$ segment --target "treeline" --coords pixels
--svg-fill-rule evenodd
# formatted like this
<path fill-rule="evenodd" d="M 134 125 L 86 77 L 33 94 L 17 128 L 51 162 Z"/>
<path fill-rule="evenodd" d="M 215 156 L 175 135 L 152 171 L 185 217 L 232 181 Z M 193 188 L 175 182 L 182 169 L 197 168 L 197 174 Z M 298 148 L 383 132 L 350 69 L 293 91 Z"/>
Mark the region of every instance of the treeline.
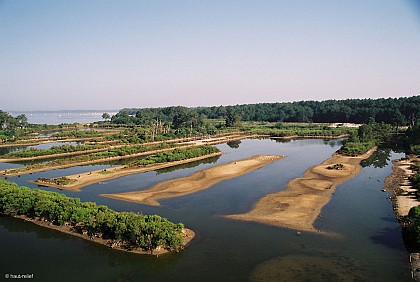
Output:
<path fill-rule="evenodd" d="M 342 122 L 357 123 L 364 123 L 368 122 L 369 118 L 374 118 L 376 121 L 399 126 L 404 125 L 408 125 L 413 126 L 420 117 L 420 96 L 398 98 L 330 100 L 322 101 L 307 101 L 280 103 L 265 103 L 228 106 L 200 107 L 196 108 L 176 107 L 133 109 L 123 109 L 119 113 L 112 117 L 111 122 L 118 123 L 146 124 L 157 120 L 166 123 L 171 123 L 176 127 L 194 127 L 200 123 L 204 118 L 225 120 L 228 126 L 239 120 L 248 121 L 293 122 L 307 122 L 330 123 Z"/>
<path fill-rule="evenodd" d="M 208 145 L 202 145 L 202 146 L 183 148 L 175 149 L 171 151 L 159 153 L 154 155 L 149 156 L 144 159 L 129 163 L 128 166 L 140 166 L 161 163 L 171 162 L 189 159 L 220 152 L 218 148 Z"/>
<path fill-rule="evenodd" d="M 130 212 L 117 212 L 112 210 L 105 206 L 99 206 L 92 202 L 82 202 L 77 198 L 71 198 L 58 193 L 24 187 L 20 187 L 16 184 L 8 181 L 0 180 L 0 213 L 13 216 L 18 215 L 23 215 L 30 218 L 34 218 L 50 222 L 55 225 L 60 226 L 70 226 L 73 231 L 82 234 L 87 234 L 92 238 L 94 237 L 111 240 L 113 246 L 117 246 L 129 250 L 140 248 L 145 251 L 153 252 L 159 246 L 171 251 L 178 251 L 182 249 L 183 235 L 182 237 L 183 224 L 175 224 L 157 215 L 141 215 Z"/>
<path fill-rule="evenodd" d="M 306 122 L 329 123 L 343 122 L 354 123 L 366 123 L 372 117 L 378 122 L 397 125 L 406 125 L 413 124 L 420 116 L 420 95 L 407 98 L 369 99 L 325 100 L 327 101 L 306 101 L 283 103 L 265 103 L 244 105 L 211 107 L 203 107 L 197 108 L 198 114 L 203 114 L 209 118 L 225 118 L 230 110 L 232 110 L 239 114 L 242 120 L 249 121 L 291 122 Z"/>

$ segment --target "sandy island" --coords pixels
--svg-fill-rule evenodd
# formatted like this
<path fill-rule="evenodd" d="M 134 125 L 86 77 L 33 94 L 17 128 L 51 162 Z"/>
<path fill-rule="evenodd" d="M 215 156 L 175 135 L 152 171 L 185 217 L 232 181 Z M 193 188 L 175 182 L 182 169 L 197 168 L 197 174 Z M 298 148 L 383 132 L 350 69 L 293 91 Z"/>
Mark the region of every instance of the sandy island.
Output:
<path fill-rule="evenodd" d="M 66 176 L 68 179 L 73 181 L 72 183 L 65 185 L 59 185 L 51 183 L 41 181 L 37 180 L 29 182 L 44 186 L 54 187 L 61 189 L 75 191 L 79 191 L 82 187 L 96 183 L 113 179 L 125 176 L 132 174 L 146 172 L 179 165 L 191 162 L 202 160 L 208 158 L 214 157 L 223 154 L 221 151 L 216 153 L 209 154 L 202 156 L 178 161 L 163 163 L 149 165 L 138 167 L 128 167 L 124 165 L 106 169 L 99 170 Z"/>
<path fill-rule="evenodd" d="M 167 198 L 177 197 L 189 194 L 206 189 L 222 181 L 240 176 L 260 168 L 284 157 L 283 156 L 257 155 L 246 159 L 236 161 L 199 171 L 189 176 L 170 180 L 159 183 L 147 190 L 121 193 L 115 194 L 103 194 L 100 196 L 126 201 L 158 206 L 159 204 L 156 200 Z"/>
<path fill-rule="evenodd" d="M 319 232 L 313 225 L 325 204 L 327 204 L 335 190 L 336 186 L 344 182 L 357 175 L 361 170 L 360 161 L 369 157 L 376 149 L 375 147 L 364 154 L 356 157 L 351 157 L 335 154 L 330 158 L 320 164 L 310 168 L 305 172 L 303 177 L 297 178 L 290 181 L 287 185 L 289 189 L 281 191 L 277 193 L 267 195 L 259 200 L 250 213 L 229 215 L 225 217 L 238 220 L 253 221 L 302 231 Z M 337 165 L 336 169 L 327 169 L 335 165 Z"/>
<path fill-rule="evenodd" d="M 149 255 L 154 255 L 156 256 L 164 254 L 171 252 L 170 251 L 159 246 L 154 250 L 152 252 L 139 249 L 128 250 L 120 247 L 113 244 L 112 240 L 99 238 L 100 237 L 90 237 L 86 234 L 77 233 L 73 231 L 71 226 L 61 226 L 55 225 L 47 221 L 36 219 L 31 218 L 21 215 L 17 216 L 13 216 L 13 217 L 29 222 L 31 222 L 37 225 L 64 233 L 74 236 L 99 244 L 104 245 L 111 248 L 115 250 L 121 251 L 138 254 Z M 186 247 L 192 240 L 195 236 L 195 232 L 193 230 L 186 228 L 182 229 L 183 241 L 183 247 Z"/>

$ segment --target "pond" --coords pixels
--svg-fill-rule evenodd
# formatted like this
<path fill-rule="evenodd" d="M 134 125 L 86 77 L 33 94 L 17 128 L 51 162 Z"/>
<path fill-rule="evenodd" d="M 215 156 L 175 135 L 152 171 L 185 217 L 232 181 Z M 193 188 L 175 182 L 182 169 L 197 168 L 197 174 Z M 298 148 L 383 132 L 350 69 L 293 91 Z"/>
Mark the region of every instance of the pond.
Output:
<path fill-rule="evenodd" d="M 183 252 L 156 257 L 136 255 L 115 251 L 102 246 L 8 217 L 0 217 L 0 263 L 3 273 L 33 273 L 36 280 L 44 281 L 78 281 L 310 281 L 410 281 L 408 261 L 399 225 L 395 218 L 387 193 L 382 192 L 384 178 L 393 170 L 389 159 L 401 158 L 402 154 L 388 150 L 388 156 L 379 167 L 375 161 L 369 161 L 358 176 L 338 186 L 330 202 L 324 207 L 316 224 L 317 228 L 328 231 L 332 236 L 312 234 L 250 222 L 237 221 L 224 218 L 223 215 L 242 213 L 250 210 L 260 197 L 285 189 L 287 182 L 294 178 L 302 176 L 305 170 L 329 158 L 341 145 L 341 140 L 290 140 L 286 142 L 278 142 L 268 139 L 247 139 L 237 143 L 216 145 L 225 153 L 218 158 L 165 170 L 132 175 L 85 187 L 80 192 L 60 191 L 67 195 L 80 198 L 84 201 L 94 201 L 119 211 L 131 211 L 146 214 L 157 214 L 176 222 L 181 222 L 196 232 L 197 236 Z M 103 193 L 114 193 L 146 189 L 161 181 L 184 176 L 209 167 L 252 156 L 258 154 L 286 155 L 287 157 L 245 175 L 219 183 L 206 190 L 185 196 L 160 201 L 161 206 L 157 207 L 119 201 L 98 196 Z M 103 166 L 84 166 L 9 178 L 22 186 L 37 187 L 25 181 L 41 177 L 54 177 L 98 169 Z M 51 188 L 41 188 L 52 191 L 59 191 Z"/>

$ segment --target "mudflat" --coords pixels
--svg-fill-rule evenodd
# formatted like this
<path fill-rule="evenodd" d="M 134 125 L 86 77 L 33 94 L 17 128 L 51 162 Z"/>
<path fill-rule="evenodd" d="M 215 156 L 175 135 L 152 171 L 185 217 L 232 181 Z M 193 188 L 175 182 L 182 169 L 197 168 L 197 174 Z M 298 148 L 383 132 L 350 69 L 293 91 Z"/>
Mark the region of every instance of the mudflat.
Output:
<path fill-rule="evenodd" d="M 272 194 L 267 195 L 259 200 L 251 211 L 247 213 L 228 215 L 225 217 L 238 220 L 253 221 L 271 225 L 304 231 L 319 232 L 313 225 L 319 215 L 321 210 L 329 201 L 337 185 L 342 183 L 357 175 L 361 170 L 360 161 L 369 157 L 377 148 L 373 148 L 364 154 L 356 157 L 352 157 L 335 154 L 330 158 L 320 164 L 310 168 L 306 171 L 302 177 L 291 180 L 287 185 L 289 189 Z"/>
<path fill-rule="evenodd" d="M 100 196 L 131 202 L 141 203 L 155 206 L 159 205 L 158 200 L 162 199 L 182 196 L 206 189 L 222 181 L 240 176 L 260 168 L 284 157 L 285 156 L 261 155 L 257 155 L 249 158 L 235 161 L 203 170 L 195 173 L 189 176 L 170 180 L 159 183 L 147 190 L 138 191 L 113 194 L 103 194 Z"/>

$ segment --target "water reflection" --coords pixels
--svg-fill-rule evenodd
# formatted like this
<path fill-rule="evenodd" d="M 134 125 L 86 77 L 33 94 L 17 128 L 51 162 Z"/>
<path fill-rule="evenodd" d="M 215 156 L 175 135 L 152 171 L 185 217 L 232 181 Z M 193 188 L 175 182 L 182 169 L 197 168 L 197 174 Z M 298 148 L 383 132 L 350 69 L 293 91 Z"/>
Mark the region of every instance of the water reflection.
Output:
<path fill-rule="evenodd" d="M 201 164 L 213 164 L 217 162 L 220 157 L 221 156 L 216 156 L 214 157 L 213 157 L 197 161 L 179 165 L 162 169 L 156 170 L 156 174 L 158 175 L 164 173 L 166 173 L 178 170 L 189 168 L 193 168 L 198 166 Z"/>
<path fill-rule="evenodd" d="M 390 160 L 391 150 L 390 148 L 378 148 L 369 158 L 362 161 L 361 164 L 362 167 L 367 167 L 372 166 L 376 168 L 384 168 Z"/>

